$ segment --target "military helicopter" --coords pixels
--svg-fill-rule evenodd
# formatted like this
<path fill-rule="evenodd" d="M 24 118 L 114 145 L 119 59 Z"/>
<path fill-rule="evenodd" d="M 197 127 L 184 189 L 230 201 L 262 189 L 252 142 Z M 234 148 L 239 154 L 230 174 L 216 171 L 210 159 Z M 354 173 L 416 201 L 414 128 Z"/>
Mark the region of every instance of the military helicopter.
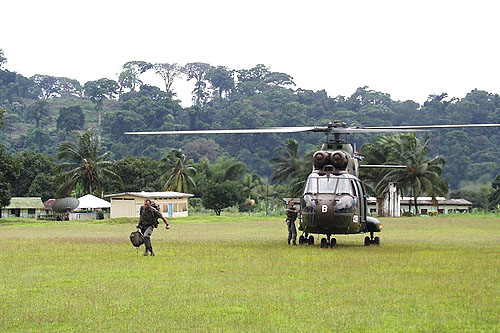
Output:
<path fill-rule="evenodd" d="M 499 127 L 500 124 L 427 125 L 407 126 L 363 127 L 359 126 L 349 127 L 342 121 L 329 122 L 326 126 L 294 127 L 279 127 L 252 129 L 194 130 L 180 131 L 130 132 L 124 134 L 131 135 L 228 134 L 283 133 L 312 132 L 326 133 L 326 139 L 321 149 L 313 154 L 313 168 L 306 181 L 300 201 L 299 218 L 299 230 L 303 232 L 299 238 L 299 244 L 305 244 L 314 245 L 314 234 L 327 235 L 319 242 L 322 248 L 333 248 L 337 246 L 337 241 L 331 235 L 342 234 L 349 234 L 370 233 L 364 239 L 364 246 L 380 245 L 380 238 L 374 234 L 382 231 L 382 224 L 378 219 L 367 215 L 367 195 L 363 184 L 358 177 L 360 168 L 407 168 L 403 165 L 360 165 L 361 157 L 355 150 L 352 143 L 346 140 L 347 134 L 425 131 L 441 129 L 458 128 Z"/>

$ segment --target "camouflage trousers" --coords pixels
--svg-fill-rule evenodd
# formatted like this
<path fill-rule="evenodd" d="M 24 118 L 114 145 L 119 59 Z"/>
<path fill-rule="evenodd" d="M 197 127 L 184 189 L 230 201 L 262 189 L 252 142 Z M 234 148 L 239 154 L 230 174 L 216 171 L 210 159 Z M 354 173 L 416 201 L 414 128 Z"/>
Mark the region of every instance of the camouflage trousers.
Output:
<path fill-rule="evenodd" d="M 293 240 L 293 242 L 295 242 L 297 237 L 297 233 L 296 229 L 295 222 L 294 220 L 288 220 L 287 218 L 286 222 L 288 227 L 288 241 Z"/>

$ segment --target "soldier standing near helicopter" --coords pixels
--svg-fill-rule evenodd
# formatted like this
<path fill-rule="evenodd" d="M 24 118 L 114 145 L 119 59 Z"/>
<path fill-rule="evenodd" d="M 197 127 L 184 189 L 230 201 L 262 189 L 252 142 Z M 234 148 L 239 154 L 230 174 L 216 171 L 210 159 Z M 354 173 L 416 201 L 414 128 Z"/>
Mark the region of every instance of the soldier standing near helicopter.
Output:
<path fill-rule="evenodd" d="M 288 244 L 290 245 L 291 240 L 293 240 L 293 245 L 297 245 L 296 242 L 297 233 L 295 225 L 295 221 L 297 217 L 297 211 L 292 200 L 288 202 L 289 206 L 286 210 L 287 217 L 286 221 L 288 228 Z"/>

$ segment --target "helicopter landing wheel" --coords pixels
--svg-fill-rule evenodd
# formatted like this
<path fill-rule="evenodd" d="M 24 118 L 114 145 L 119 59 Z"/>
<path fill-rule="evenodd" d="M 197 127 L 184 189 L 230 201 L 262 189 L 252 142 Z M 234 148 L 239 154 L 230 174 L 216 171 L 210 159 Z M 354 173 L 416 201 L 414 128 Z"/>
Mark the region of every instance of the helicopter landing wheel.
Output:
<path fill-rule="evenodd" d="M 300 236 L 298 241 L 299 245 L 303 245 L 306 241 L 305 237 L 302 235 Z"/>
<path fill-rule="evenodd" d="M 326 248 L 328 247 L 328 243 L 326 238 L 322 238 L 321 240 L 320 247 L 322 248 Z"/>
<path fill-rule="evenodd" d="M 373 244 L 376 245 L 380 245 L 380 239 L 378 236 L 373 239 Z"/>
<path fill-rule="evenodd" d="M 311 234 L 308 238 L 308 244 L 310 245 L 314 245 L 314 238 Z"/>
<path fill-rule="evenodd" d="M 366 236 L 364 239 L 364 244 L 365 246 L 369 246 L 371 243 L 370 237 Z"/>
<path fill-rule="evenodd" d="M 337 243 L 336 238 L 332 238 L 330 242 L 330 247 L 333 248 L 337 247 Z"/>

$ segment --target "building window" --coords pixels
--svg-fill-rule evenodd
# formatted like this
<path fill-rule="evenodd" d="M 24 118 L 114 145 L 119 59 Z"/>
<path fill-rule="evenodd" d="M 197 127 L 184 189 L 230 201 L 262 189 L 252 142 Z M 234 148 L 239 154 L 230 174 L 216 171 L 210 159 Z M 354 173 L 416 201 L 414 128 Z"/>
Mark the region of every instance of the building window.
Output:
<path fill-rule="evenodd" d="M 376 208 L 370 208 L 370 213 L 376 213 Z"/>
<path fill-rule="evenodd" d="M 444 214 L 444 209 L 438 209 L 438 214 Z"/>
<path fill-rule="evenodd" d="M 185 203 L 180 203 L 178 204 L 179 206 L 179 211 L 183 212 L 187 211 L 187 204 Z"/>
<path fill-rule="evenodd" d="M 28 209 L 28 214 L 30 215 L 34 215 L 35 213 L 35 209 Z"/>

